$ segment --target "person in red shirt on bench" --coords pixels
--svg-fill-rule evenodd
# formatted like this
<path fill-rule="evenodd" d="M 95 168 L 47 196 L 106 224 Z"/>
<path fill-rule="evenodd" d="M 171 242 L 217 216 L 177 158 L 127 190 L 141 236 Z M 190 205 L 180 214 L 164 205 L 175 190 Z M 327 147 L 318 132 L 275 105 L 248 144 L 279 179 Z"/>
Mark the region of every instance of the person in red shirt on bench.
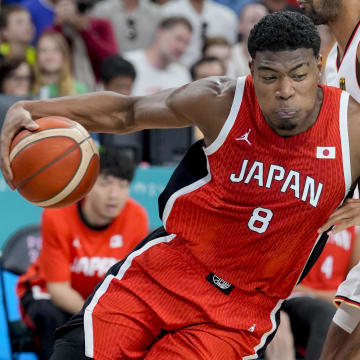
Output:
<path fill-rule="evenodd" d="M 42 215 L 41 231 L 42 235 L 42 250 L 38 258 L 19 279 L 17 289 L 25 322 L 34 329 L 40 340 L 39 356 L 41 360 L 50 358 L 55 340 L 55 329 L 63 324 L 70 318 L 72 314 L 80 310 L 86 298 L 90 295 L 96 285 L 103 277 L 111 266 L 128 254 L 148 233 L 148 219 L 145 209 L 129 197 L 129 188 L 135 169 L 135 163 L 127 156 L 109 148 L 100 153 L 100 174 L 93 188 L 84 200 L 70 206 L 59 209 L 45 209 Z"/>

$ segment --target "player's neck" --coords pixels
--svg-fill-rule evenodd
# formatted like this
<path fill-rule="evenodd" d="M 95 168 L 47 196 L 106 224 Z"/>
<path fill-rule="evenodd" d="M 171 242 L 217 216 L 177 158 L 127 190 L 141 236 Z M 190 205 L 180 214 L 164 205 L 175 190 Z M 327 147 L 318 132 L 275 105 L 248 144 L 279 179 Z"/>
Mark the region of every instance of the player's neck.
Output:
<path fill-rule="evenodd" d="M 339 50 L 340 60 L 343 57 L 346 47 L 355 28 L 359 21 L 360 17 L 360 4 L 356 3 L 348 2 L 343 5 L 336 19 L 328 24 L 337 41 Z"/>

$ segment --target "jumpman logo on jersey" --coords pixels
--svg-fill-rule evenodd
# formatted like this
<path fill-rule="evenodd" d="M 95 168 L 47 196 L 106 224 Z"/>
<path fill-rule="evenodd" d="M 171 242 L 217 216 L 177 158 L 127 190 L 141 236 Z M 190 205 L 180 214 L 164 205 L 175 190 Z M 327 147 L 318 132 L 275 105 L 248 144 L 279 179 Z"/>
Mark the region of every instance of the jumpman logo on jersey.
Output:
<path fill-rule="evenodd" d="M 241 136 L 241 137 L 235 139 L 238 141 L 245 141 L 250 145 L 251 145 L 250 140 L 249 142 L 248 137 L 251 131 L 251 129 L 249 129 L 248 132 Z"/>
<path fill-rule="evenodd" d="M 256 324 L 255 323 L 247 330 L 250 332 L 254 332 L 255 330 Z"/>

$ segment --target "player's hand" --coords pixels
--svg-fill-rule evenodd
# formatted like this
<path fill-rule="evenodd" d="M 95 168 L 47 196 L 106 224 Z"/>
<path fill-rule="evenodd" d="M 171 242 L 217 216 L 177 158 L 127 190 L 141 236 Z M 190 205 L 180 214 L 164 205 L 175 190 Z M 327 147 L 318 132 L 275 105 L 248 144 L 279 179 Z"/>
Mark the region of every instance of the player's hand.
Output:
<path fill-rule="evenodd" d="M 318 229 L 318 233 L 322 233 L 328 229 L 335 224 L 335 227 L 327 234 L 335 234 L 351 226 L 355 225 L 360 226 L 360 199 L 347 199 L 341 207 L 333 212 L 328 219 L 327 222 Z"/>
<path fill-rule="evenodd" d="M 9 155 L 9 151 L 11 142 L 14 137 L 21 129 L 25 128 L 30 131 L 34 131 L 38 129 L 39 125 L 33 121 L 29 112 L 24 109 L 22 102 L 18 102 L 13 105 L 9 109 L 5 118 L 1 131 L 1 135 L 0 139 L 1 147 L 0 154 L 1 152 L 1 159 L 0 163 L 2 172 L 5 180 L 10 187 L 14 189 L 12 182 L 13 177 L 12 172 L 10 166 Z"/>

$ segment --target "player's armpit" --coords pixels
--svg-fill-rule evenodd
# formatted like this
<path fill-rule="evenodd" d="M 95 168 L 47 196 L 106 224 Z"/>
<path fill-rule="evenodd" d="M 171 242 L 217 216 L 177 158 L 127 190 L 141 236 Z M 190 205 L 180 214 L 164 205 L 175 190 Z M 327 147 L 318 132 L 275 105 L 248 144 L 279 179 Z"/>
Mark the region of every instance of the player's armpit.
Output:
<path fill-rule="evenodd" d="M 328 234 L 335 234 L 351 226 L 360 226 L 360 200 L 356 199 L 347 199 L 341 207 L 333 212 L 328 219 L 325 224 L 321 226 L 318 230 L 319 233 L 326 231 L 332 226 L 335 226 Z"/>
<path fill-rule="evenodd" d="M 184 119 L 192 125 L 196 125 L 204 135 L 206 145 L 210 145 L 217 137 L 225 122 L 229 114 L 234 97 L 236 86 L 236 80 L 225 77 L 209 77 L 191 83 L 180 88 L 173 92 L 167 100 L 167 105 L 177 117 Z"/>

